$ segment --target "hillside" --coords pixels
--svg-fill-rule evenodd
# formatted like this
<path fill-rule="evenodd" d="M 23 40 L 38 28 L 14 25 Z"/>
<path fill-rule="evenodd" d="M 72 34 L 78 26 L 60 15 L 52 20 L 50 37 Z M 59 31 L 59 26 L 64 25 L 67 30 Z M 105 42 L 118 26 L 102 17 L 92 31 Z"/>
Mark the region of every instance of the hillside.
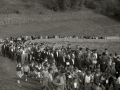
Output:
<path fill-rule="evenodd" d="M 4 13 L 0 14 L 0 37 L 4 37 L 24 35 L 70 35 L 89 36 L 116 36 L 120 35 L 120 24 L 119 20 L 112 18 L 96 13 L 90 9 L 82 8 L 82 10 L 76 11 L 54 12 L 50 10 L 47 9 L 40 4 L 36 3 L 33 4 L 35 5 L 34 10 L 32 6 L 28 8 L 26 8 L 26 4 L 28 5 L 32 5 L 32 4 L 28 2 L 24 2 L 21 0 L 1 0 L 3 4 L 3 7 L 1 4 L 0 12 L 2 9 Z M 21 13 L 16 14 L 14 10 L 18 10 Z M 7 8 L 2 8 L 5 7 Z M 10 11 L 11 9 L 11 13 Z M 7 15 L 6 13 L 7 11 Z M 13 12 L 14 11 L 14 14 Z"/>

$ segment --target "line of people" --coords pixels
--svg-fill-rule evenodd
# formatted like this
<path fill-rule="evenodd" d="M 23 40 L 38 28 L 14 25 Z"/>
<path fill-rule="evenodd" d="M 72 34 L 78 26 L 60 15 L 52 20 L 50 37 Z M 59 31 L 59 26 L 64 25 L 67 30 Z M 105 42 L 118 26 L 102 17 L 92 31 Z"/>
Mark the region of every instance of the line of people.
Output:
<path fill-rule="evenodd" d="M 110 90 L 112 84 L 113 89 L 116 90 L 120 90 L 120 56 L 115 53 L 115 55 L 109 54 L 108 50 L 106 48 L 103 53 L 100 54 L 97 49 L 91 50 L 87 47 L 85 51 L 78 45 L 74 48 L 73 49 L 69 43 L 67 47 L 63 46 L 58 48 L 55 44 L 51 47 L 49 46 L 45 46 L 44 43 L 39 44 L 31 43 L 32 42 L 27 43 L 26 44 L 24 39 L 16 40 L 15 41 L 11 38 L 10 38 L 6 40 L 5 40 L 3 44 L 1 46 L 1 55 L 5 57 L 8 57 L 9 59 L 16 60 L 17 64 L 16 71 L 17 69 L 17 74 L 19 77 L 18 83 L 20 83 L 20 78 L 24 78 L 22 77 L 25 76 L 25 81 L 29 80 L 28 79 L 28 75 L 30 75 L 32 79 L 33 78 L 38 78 L 41 84 L 41 89 L 50 90 Z"/>

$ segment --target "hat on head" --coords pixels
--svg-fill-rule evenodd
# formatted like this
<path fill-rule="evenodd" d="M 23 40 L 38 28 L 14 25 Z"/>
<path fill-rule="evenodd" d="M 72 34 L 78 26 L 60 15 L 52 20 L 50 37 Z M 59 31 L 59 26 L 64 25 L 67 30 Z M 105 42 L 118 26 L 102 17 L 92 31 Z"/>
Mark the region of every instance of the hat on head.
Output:
<path fill-rule="evenodd" d="M 108 50 L 106 47 L 105 50 Z"/>
<path fill-rule="evenodd" d="M 85 73 L 90 74 L 91 74 L 91 71 L 89 70 Z"/>
<path fill-rule="evenodd" d="M 81 46 L 79 50 L 82 50 L 83 48 Z"/>

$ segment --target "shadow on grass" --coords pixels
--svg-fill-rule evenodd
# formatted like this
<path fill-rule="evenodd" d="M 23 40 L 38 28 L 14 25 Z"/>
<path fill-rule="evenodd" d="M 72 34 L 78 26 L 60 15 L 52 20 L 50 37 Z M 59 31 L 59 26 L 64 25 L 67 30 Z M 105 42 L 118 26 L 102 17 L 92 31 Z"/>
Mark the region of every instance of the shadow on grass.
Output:
<path fill-rule="evenodd" d="M 41 88 L 42 85 L 40 84 L 38 79 L 34 78 L 35 79 L 30 78 L 29 77 L 27 82 L 26 83 L 25 78 L 21 78 L 20 81 L 21 79 L 21 83 L 22 87 L 26 87 L 30 88 L 28 87 L 34 88 L 38 88 L 36 87 Z M 17 83 L 18 78 L 12 78 L 14 83 L 15 81 Z M 36 89 L 28 89 L 31 90 L 38 90 Z M 39 90 L 40 90 L 40 89 L 39 88 Z"/>
<path fill-rule="evenodd" d="M 32 86 L 31 84 L 31 86 L 23 85 L 21 86 L 26 90 L 42 90 L 41 87 Z"/>
<path fill-rule="evenodd" d="M 112 19 L 118 22 L 120 22 L 120 17 L 116 16 L 106 16 L 110 19 Z"/>

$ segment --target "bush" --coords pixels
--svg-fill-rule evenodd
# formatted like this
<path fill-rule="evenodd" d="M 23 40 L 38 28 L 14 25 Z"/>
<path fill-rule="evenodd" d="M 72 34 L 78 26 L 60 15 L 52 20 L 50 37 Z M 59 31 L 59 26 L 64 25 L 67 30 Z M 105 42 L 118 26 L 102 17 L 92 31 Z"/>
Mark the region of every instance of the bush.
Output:
<path fill-rule="evenodd" d="M 23 5 L 27 8 L 31 8 L 33 6 L 29 4 L 27 4 Z"/>
<path fill-rule="evenodd" d="M 87 0 L 85 3 L 85 5 L 87 8 L 96 9 L 95 0 Z"/>
<path fill-rule="evenodd" d="M 28 2 L 28 0 L 20 0 L 23 2 Z"/>
<path fill-rule="evenodd" d="M 120 0 L 88 0 L 85 2 L 85 6 L 92 9 L 96 9 L 97 12 L 101 12 L 106 15 L 112 15 L 119 16 L 120 14 Z"/>
<path fill-rule="evenodd" d="M 20 14 L 19 10 L 14 10 L 13 13 L 18 14 Z"/>
<path fill-rule="evenodd" d="M 57 0 L 43 0 L 44 7 L 45 6 L 48 8 L 53 10 L 54 7 L 57 6 Z"/>
<path fill-rule="evenodd" d="M 62 11 L 69 9 L 74 9 L 72 8 L 76 9 L 80 8 L 82 5 L 84 0 L 44 0 L 44 2 L 43 0 L 44 4 L 46 7 L 55 11 L 60 10 L 64 10 Z"/>

